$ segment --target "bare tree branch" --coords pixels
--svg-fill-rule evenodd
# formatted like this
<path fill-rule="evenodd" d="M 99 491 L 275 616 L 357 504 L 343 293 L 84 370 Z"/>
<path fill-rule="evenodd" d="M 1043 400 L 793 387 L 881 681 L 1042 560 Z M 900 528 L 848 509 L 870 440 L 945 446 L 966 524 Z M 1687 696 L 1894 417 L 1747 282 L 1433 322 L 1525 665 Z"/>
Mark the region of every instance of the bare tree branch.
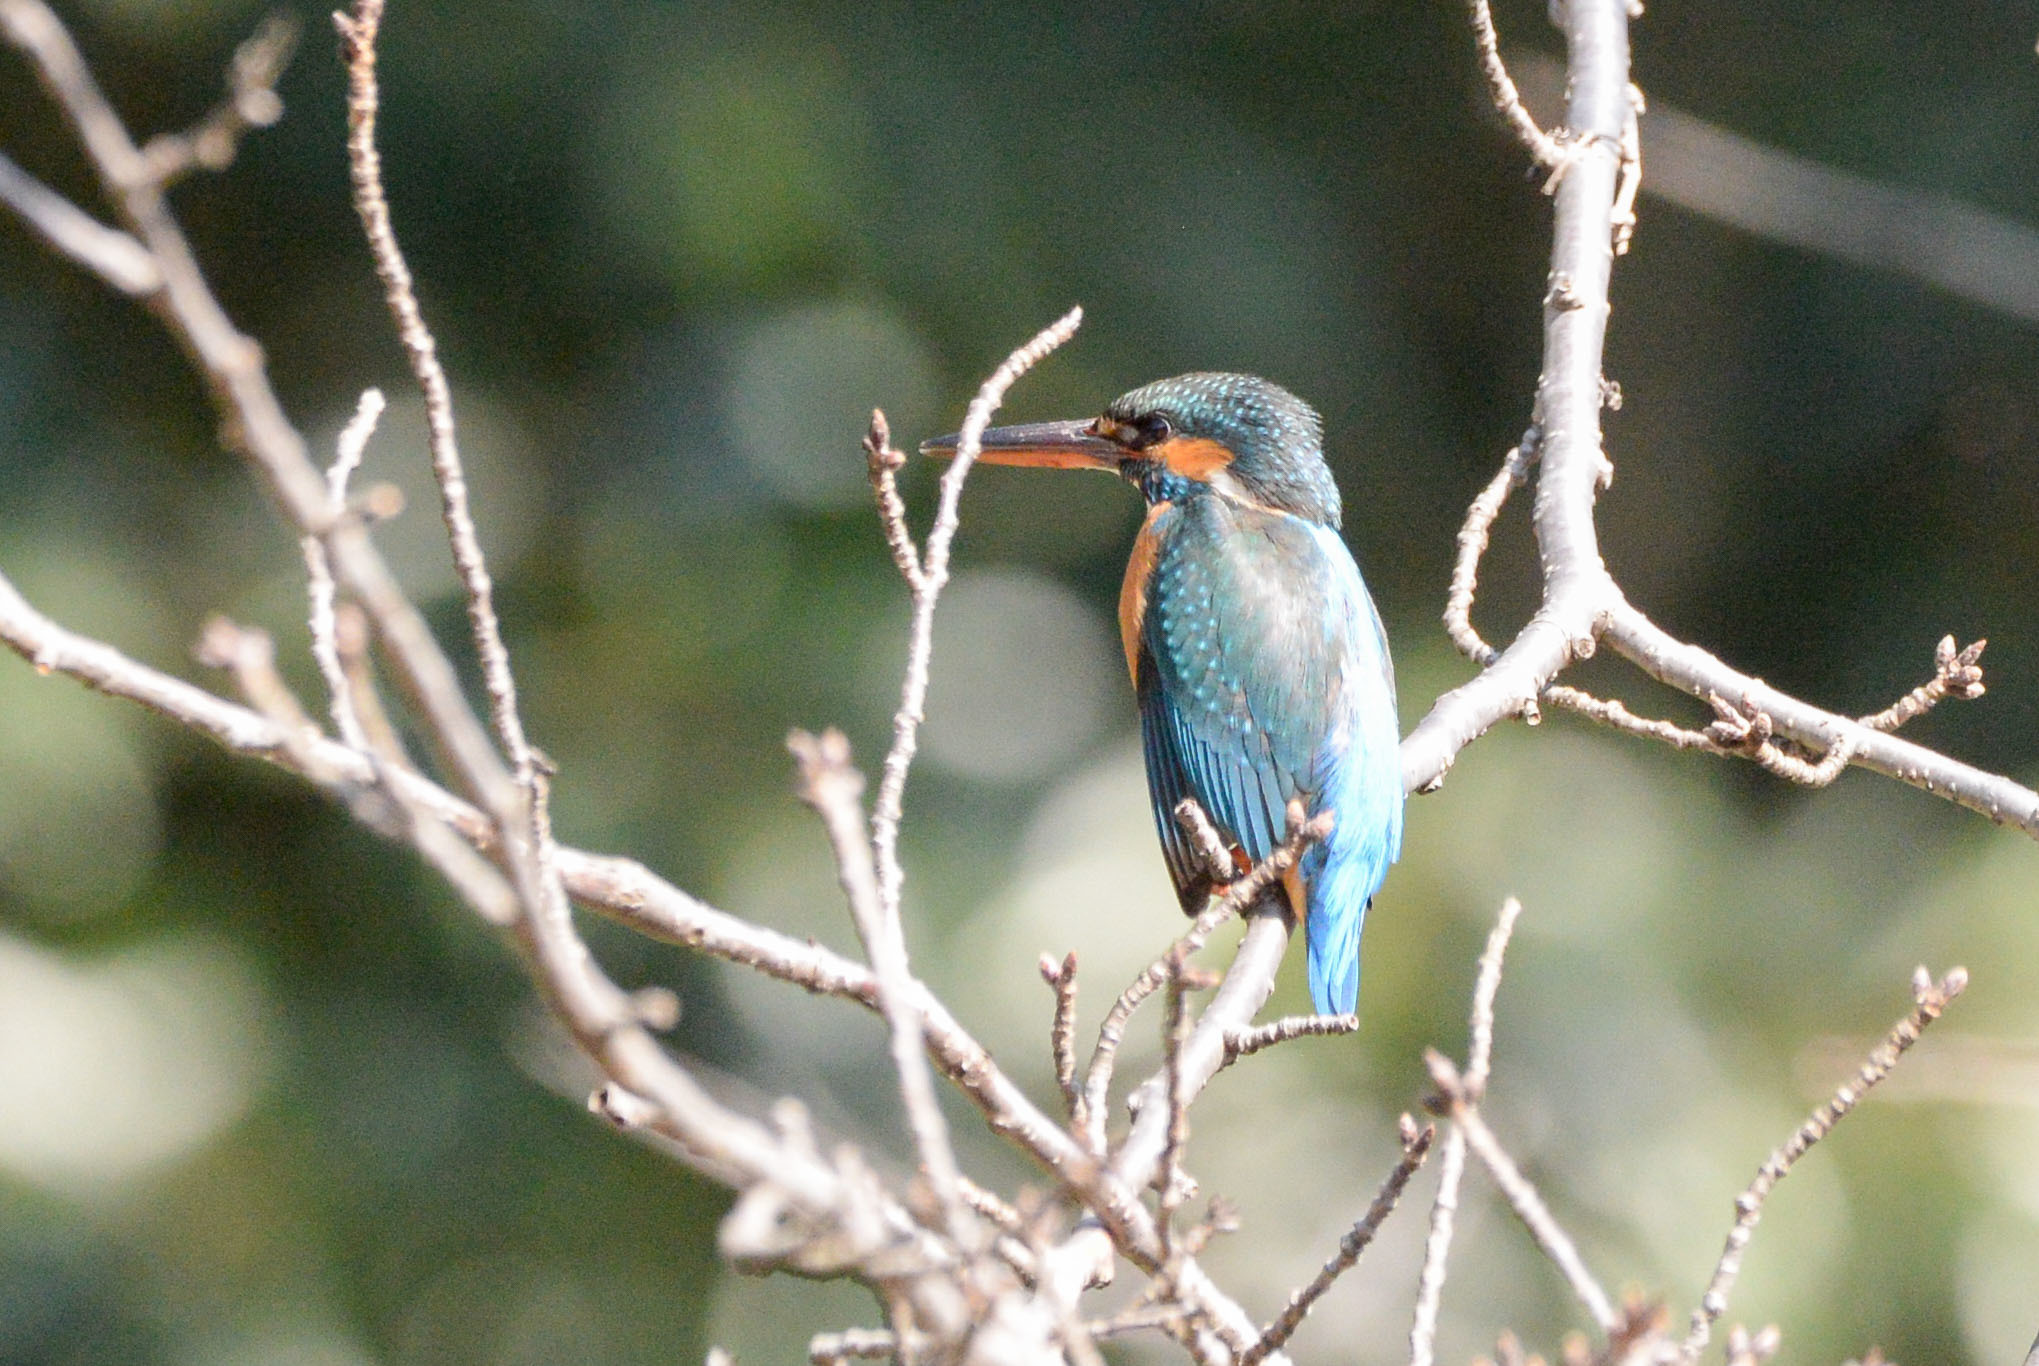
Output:
<path fill-rule="evenodd" d="M 1433 1050 L 1426 1054 L 1426 1062 L 1440 1099 L 1439 1112 L 1448 1115 L 1474 1155 L 1478 1157 L 1547 1258 L 1560 1270 L 1576 1297 L 1605 1334 L 1610 1334 L 1622 1320 L 1609 1297 L 1584 1263 L 1575 1245 L 1493 1134 L 1478 1111 L 1473 1072 L 1462 1077 L 1448 1059 Z"/>
<path fill-rule="evenodd" d="M 354 199 L 396 329 L 424 399 L 433 472 L 441 494 L 442 512 L 457 572 L 463 585 L 470 622 L 498 736 L 529 799 L 533 801 L 536 763 L 518 711 L 516 684 L 494 605 L 492 581 L 471 512 L 463 463 L 457 443 L 451 388 L 437 354 L 437 345 L 418 304 L 411 275 L 392 226 L 375 138 L 379 107 L 376 46 L 383 12 L 383 0 L 356 0 L 353 16 L 334 14 L 348 75 L 348 156 Z"/>
<path fill-rule="evenodd" d="M 1075 1033 L 1077 998 L 1077 956 L 1072 950 L 1059 963 L 1050 955 L 1042 955 L 1039 966 L 1042 977 L 1055 993 L 1056 1000 L 1050 1034 L 1050 1048 L 1058 1086 L 1062 1092 L 1072 1130 L 1081 1133 L 1085 1127 L 1085 1096 L 1076 1076 Z"/>
<path fill-rule="evenodd" d="M 138 297 L 147 296 L 162 286 L 162 276 L 149 252 L 130 234 L 108 227 L 26 173 L 8 157 L 0 153 L 0 203 L 12 209 L 52 247 L 94 273 L 121 292 Z"/>
<path fill-rule="evenodd" d="M 950 1236 L 967 1249 L 979 1240 L 963 1214 L 959 1171 L 929 1075 L 922 1042 L 922 1025 L 902 937 L 889 928 L 860 799 L 865 780 L 850 764 L 848 741 L 832 729 L 817 737 L 796 731 L 788 742 L 799 767 L 802 798 L 820 815 L 829 836 L 843 889 L 875 975 L 879 1008 L 888 1022 L 893 1061 L 914 1146 L 944 1214 Z"/>
<path fill-rule="evenodd" d="M 1432 1214 L 1411 1328 L 1411 1366 L 1429 1366 L 1434 1360 L 1434 1342 L 1442 1289 L 1446 1276 L 1465 1157 L 1466 1137 L 1457 1123 L 1446 1136 L 1438 1190 L 1433 1199 Z M 1468 1066 L 1464 1080 L 1465 1089 L 1476 1100 L 1482 1094 L 1491 1068 L 1493 1012 L 1508 943 L 1522 907 L 1512 896 L 1503 903 L 1480 958 L 1470 1014 Z"/>
<path fill-rule="evenodd" d="M 266 17 L 253 35 L 238 47 L 230 64 L 227 96 L 201 122 L 187 132 L 157 135 L 142 149 L 155 175 L 164 187 L 194 170 L 220 171 L 230 166 L 244 134 L 274 125 L 282 116 L 283 106 L 274 88 L 294 52 L 300 34 L 296 17 L 279 11 Z"/>
<path fill-rule="evenodd" d="M 0 0 L 0 33 L 25 53 L 74 126 L 122 227 L 107 227 L 0 159 L 0 198 L 56 248 L 125 292 L 145 296 L 200 367 L 231 434 L 305 545 L 313 646 L 339 738 L 324 735 L 277 676 L 267 637 L 221 623 L 208 632 L 206 657 L 231 671 L 250 708 L 149 668 L 42 617 L 0 576 L 0 638 L 45 672 L 63 672 L 305 776 L 420 853 L 484 916 L 509 930 L 546 1005 L 605 1076 L 589 1104 L 613 1124 L 657 1135 L 690 1163 L 741 1192 L 720 1233 L 723 1252 L 742 1267 L 853 1275 L 877 1288 L 890 1328 L 816 1338 L 817 1362 L 866 1356 L 1096 1365 L 1095 1338 L 1140 1329 L 1169 1333 L 1201 1363 L 1279 1362 L 1286 1339 L 1370 1240 L 1432 1143 L 1404 1117 L 1403 1159 L 1321 1272 L 1264 1328 L 1211 1280 L 1197 1256 L 1231 1220 L 1218 1200 L 1205 1220 L 1182 1228 L 1191 1107 L 1217 1069 L 1276 1041 L 1350 1031 L 1352 1017 L 1304 1017 L 1256 1026 L 1293 927 L 1261 895 L 1327 827 L 1292 810 L 1285 846 L 1244 875 L 1198 809 L 1177 813 L 1222 892 L 1108 1012 L 1080 1086 L 1075 1065 L 1075 955 L 1042 966 L 1056 997 L 1050 1044 L 1066 1126 L 1026 1095 L 910 969 L 901 917 L 900 819 L 926 695 L 935 603 L 947 579 L 963 484 L 993 410 L 1016 377 L 1075 330 L 1075 311 L 1012 356 L 973 401 L 925 546 L 915 545 L 895 477 L 904 462 L 876 412 L 865 449 L 888 548 L 912 595 L 912 630 L 899 706 L 871 817 L 840 736 L 795 737 L 804 795 L 824 820 L 869 967 L 714 910 L 633 863 L 555 846 L 548 821 L 549 767 L 526 735 L 456 445 L 451 393 L 392 230 L 374 143 L 377 0 L 337 18 L 349 67 L 350 162 L 360 214 L 428 412 L 435 474 L 483 665 L 495 740 L 367 535 L 375 510 L 346 500 L 346 479 L 375 419 L 367 396 L 324 475 L 274 398 L 258 347 L 221 312 L 163 198 L 178 174 L 229 159 L 241 133 L 271 118 L 283 41 L 265 31 L 237 55 L 228 102 L 193 131 L 135 146 L 42 0 Z M 1661 632 L 1626 601 L 1598 557 L 1593 504 L 1611 477 L 1598 417 L 1619 395 L 1599 374 L 1612 258 L 1626 246 L 1641 169 L 1640 94 L 1628 81 L 1626 7 L 1617 0 L 1571 0 L 1562 10 L 1572 75 L 1563 131 L 1537 129 L 1508 77 L 1484 0 L 1470 0 L 1478 51 L 1498 107 L 1550 175 L 1555 204 L 1543 371 L 1528 433 L 1468 511 L 1446 608 L 1447 631 L 1481 673 L 1437 702 L 1403 745 L 1405 785 L 1435 787 L 1463 746 L 1496 722 L 1551 703 L 1677 746 L 1745 756 L 1796 782 L 1828 782 L 1852 762 L 1893 774 L 2039 834 L 2039 795 L 1887 734 L 1947 698 L 1981 694 L 1980 645 L 1941 644 L 1933 679 L 1875 716 L 1850 720 L 1792 701 Z M 634 928 L 881 1014 L 927 1192 L 880 1179 L 852 1144 L 823 1155 L 801 1106 L 782 1102 L 762 1122 L 717 1099 L 649 1033 L 671 1022 L 670 993 L 627 993 L 603 973 L 574 928 L 568 895 Z M 1412 1360 L 1428 1365 L 1467 1149 L 1477 1153 L 1602 1329 L 1608 1361 L 1658 1331 L 1654 1305 L 1613 1306 L 1481 1116 L 1502 958 L 1518 906 L 1509 903 L 1490 937 L 1475 988 L 1466 1071 L 1435 1056 L 1436 1108 L 1451 1118 L 1411 1338 Z M 1496 650 L 1471 624 L 1480 558 L 1508 496 L 1533 477 L 1543 604 L 1510 644 Z M 1005 1198 L 960 1172 L 934 1092 L 930 1063 L 1043 1168 L 1056 1189 Z M 1554 681 L 1603 642 L 1716 709 L 1704 731 L 1651 721 Z M 1883 1051 L 1760 1172 L 1693 1324 L 1699 1348 L 1722 1309 L 1764 1194 L 1909 1044 L 1902 1024 Z M 1158 988 L 1167 998 L 1162 1065 L 1128 1099 L 1135 1120 L 1115 1146 L 1105 1133 L 1116 1054 L 1131 1014 Z M 379 708 L 367 622 L 451 780 L 445 787 L 410 768 Z M 1212 1001 L 1193 1013 L 1186 994 L 1209 984 L 1187 959 L 1233 913 L 1249 913 L 1247 931 Z M 1110 1276 L 1119 1256 L 1150 1277 L 1129 1311 L 1100 1322 L 1078 1312 L 1083 1289 Z M 1921 986 L 1911 1037 L 1960 989 L 1957 973 Z M 1756 1362 L 1776 1349 L 1774 1332 L 1732 1339 L 1731 1360 Z"/>
<path fill-rule="evenodd" d="M 1821 785 L 1851 763 L 1890 776 L 2039 837 L 2039 792 L 1837 714 L 1806 704 L 1728 666 L 1699 647 L 1673 638 L 1627 601 L 1600 558 L 1593 523 L 1594 497 L 1612 472 L 1600 442 L 1599 411 L 1609 392 L 1599 372 L 1613 248 L 1605 229 L 1617 216 L 1625 140 L 1636 109 L 1628 74 L 1625 7 L 1611 1 L 1581 2 L 1562 7 L 1569 53 L 1567 127 L 1574 135 L 1556 197 L 1552 267 L 1545 302 L 1545 357 L 1535 408 L 1539 469 L 1533 521 L 1544 578 L 1543 604 L 1509 647 L 1496 654 L 1470 625 L 1473 586 L 1487 531 L 1515 481 L 1497 476 L 1469 510 L 1446 613 L 1452 639 L 1483 670 L 1476 678 L 1441 697 L 1403 744 L 1405 785 L 1414 792 L 1440 783 L 1457 749 L 1500 719 L 1536 715 L 1537 704 L 1566 664 L 1591 655 L 1603 640 L 1651 676 L 1702 699 L 1722 698 L 1724 722 L 1731 713 L 1747 724 L 1746 734 L 1717 736 L 1718 752 L 1741 753 L 1788 780 Z M 1618 704 L 1582 705 L 1583 694 L 1563 694 L 1558 701 L 1628 731 L 1692 748 L 1713 748 L 1664 723 L 1642 723 Z M 1807 747 L 1820 757 L 1805 760 L 1753 735 L 1759 729 Z"/>
<path fill-rule="evenodd" d="M 1709 1340 L 1712 1325 L 1726 1310 L 1728 1297 L 1739 1274 L 1743 1255 L 1769 1194 L 1806 1152 L 1834 1129 L 1873 1087 L 1883 1080 L 1928 1027 L 1965 988 L 1969 979 L 1965 968 L 1955 967 L 1936 983 L 1923 966 L 1916 970 L 1912 985 L 1914 1008 L 1892 1028 L 1851 1080 L 1841 1085 L 1762 1166 L 1736 1203 L 1736 1217 L 1707 1288 L 1693 1312 L 1687 1337 L 1667 1358 L 1687 1366 L 1696 1361 Z"/>
<path fill-rule="evenodd" d="M 1487 0 L 1469 0 L 1469 11 L 1481 65 L 1494 106 L 1539 164 L 1556 172 L 1563 168 L 1566 152 L 1559 140 L 1544 132 L 1525 108 L 1498 50 L 1498 37 Z M 1555 185 L 1555 174 L 1550 187 Z"/>
<path fill-rule="evenodd" d="M 1419 1127 L 1407 1113 L 1401 1117 L 1402 1156 L 1381 1187 L 1368 1210 L 1341 1239 L 1337 1250 L 1311 1282 L 1292 1295 L 1287 1305 L 1240 1358 L 1238 1366 L 1251 1366 L 1284 1345 L 1320 1298 L 1356 1262 L 1396 1206 L 1405 1187 L 1426 1160 L 1436 1130 L 1431 1125 Z"/>

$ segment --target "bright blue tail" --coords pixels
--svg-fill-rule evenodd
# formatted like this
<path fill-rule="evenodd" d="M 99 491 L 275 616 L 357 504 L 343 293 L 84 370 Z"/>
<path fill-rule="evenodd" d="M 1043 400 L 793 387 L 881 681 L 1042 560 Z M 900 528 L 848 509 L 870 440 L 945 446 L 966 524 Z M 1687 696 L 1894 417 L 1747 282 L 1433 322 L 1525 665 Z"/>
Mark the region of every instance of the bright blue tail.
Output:
<path fill-rule="evenodd" d="M 1355 1011 L 1360 977 L 1360 936 L 1366 909 L 1400 850 L 1404 801 L 1391 702 L 1384 724 L 1367 728 L 1379 732 L 1356 746 L 1333 768 L 1319 801 L 1335 813 L 1336 822 L 1330 836 L 1306 857 L 1301 868 L 1307 888 L 1308 982 L 1315 1009 L 1320 1013 L 1347 1014 Z"/>

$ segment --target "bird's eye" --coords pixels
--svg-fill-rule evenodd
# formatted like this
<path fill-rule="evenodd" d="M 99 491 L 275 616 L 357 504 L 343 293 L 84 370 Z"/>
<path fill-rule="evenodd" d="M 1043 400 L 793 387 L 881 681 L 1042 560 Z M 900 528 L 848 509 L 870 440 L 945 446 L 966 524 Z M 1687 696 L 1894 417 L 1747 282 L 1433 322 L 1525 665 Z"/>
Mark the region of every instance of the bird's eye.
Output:
<path fill-rule="evenodd" d="M 1154 414 L 1145 419 L 1140 425 L 1141 447 L 1145 448 L 1157 445 L 1170 439 L 1175 433 L 1169 418 L 1159 414 Z"/>

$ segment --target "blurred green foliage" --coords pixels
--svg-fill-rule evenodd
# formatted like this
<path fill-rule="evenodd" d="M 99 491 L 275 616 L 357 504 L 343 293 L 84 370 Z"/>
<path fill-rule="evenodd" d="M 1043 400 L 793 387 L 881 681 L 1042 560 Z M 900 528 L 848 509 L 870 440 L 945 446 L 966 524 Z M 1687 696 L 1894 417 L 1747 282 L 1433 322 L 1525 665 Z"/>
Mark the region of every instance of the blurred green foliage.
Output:
<path fill-rule="evenodd" d="M 841 724 L 873 756 L 896 690 L 905 603 L 868 510 L 856 442 L 875 403 L 907 442 L 953 425 L 982 372 L 1072 301 L 1089 309 L 1084 333 L 1015 393 L 1014 417 L 1082 415 L 1136 382 L 1195 367 L 1267 373 L 1325 411 L 1354 543 L 1397 642 L 1406 725 L 1465 674 L 1436 627 L 1458 516 L 1524 422 L 1537 370 L 1546 204 L 1485 102 L 1456 0 L 1413 5 L 398 2 L 385 28 L 383 142 L 394 214 L 452 375 L 533 734 L 561 764 L 560 830 L 783 928 L 848 942 L 819 835 L 790 799 L 781 739 L 791 725 Z M 722 1341 L 746 1364 L 797 1358 L 810 1331 L 870 1317 L 854 1292 L 728 1277 L 710 1252 L 720 1192 L 596 1126 L 504 951 L 413 864 L 281 775 L 221 755 L 149 717 L 0 659 L 0 1360 L 25 1363 L 670 1363 Z M 1427 1043 L 1457 1047 L 1476 946 L 1503 894 L 1529 907 L 1502 1003 L 1494 1116 L 1602 1273 L 1690 1304 L 1753 1167 L 1902 1007 L 1910 965 L 1969 963 L 1977 985 L 1896 1081 L 1782 1187 L 1751 1251 L 1732 1317 L 1782 1323 L 1794 1359 L 2011 1362 L 2039 1325 L 2038 853 L 1972 816 L 1859 773 L 1820 795 L 1556 719 L 1483 739 L 1410 815 L 1409 851 L 1371 918 L 1360 1038 L 1294 1047 L 1223 1078 L 1199 1111 L 1194 1168 L 1247 1214 L 1213 1269 L 1264 1312 L 1317 1262 L 1384 1170 Z M 1925 678 L 1938 635 L 1989 636 L 1990 696 L 1918 722 L 1919 738 L 2028 781 L 2039 775 L 2039 347 L 2029 326 L 1884 273 L 1769 244 L 1644 198 L 1635 250 L 1619 266 L 1608 365 L 1628 401 L 1606 424 L 1620 476 L 1601 506 L 1608 563 L 1659 620 L 1772 681 L 1844 710 L 1870 711 Z M 1046 1095 L 1039 951 L 1080 950 L 1092 1005 L 1177 924 L 1152 844 L 1108 612 L 1136 506 L 1104 482 L 986 470 L 974 477 L 906 837 L 916 958 L 962 1014 Z M 0 223 L 0 567 L 60 620 L 179 673 L 206 613 L 264 623 L 302 659 L 297 550 L 216 440 L 203 394 L 151 320 Z M 1652 100 L 1842 169 L 2039 223 L 2039 70 L 2026 6 L 1658 6 L 1636 26 L 1636 71 Z M 282 125 L 175 197 L 210 273 L 304 429 L 326 443 L 371 382 L 396 399 L 368 474 L 408 486 L 412 509 L 383 539 L 450 642 L 463 637 L 404 374 L 346 198 L 340 78 L 320 14 L 309 12 Z M 679 1045 L 737 1094 L 800 1090 L 836 1130 L 899 1151 L 877 1027 L 838 1007 L 591 926 L 616 973 L 683 992 Z M 259 11 L 242 0 L 78 0 L 67 12 L 113 99 L 141 133 L 195 119 Z M 1555 1279 L 1483 1193 L 1473 1198 L 1447 1299 L 1445 1358 L 1461 1361 L 1509 1325 L 1548 1347 L 1572 1320 Z M 1296 1341 L 1303 1361 L 1398 1352 L 1422 1220 L 1411 1213 Z M 89 204 L 89 179 L 27 70 L 0 59 L 0 149 Z M 1533 600 L 1533 556 L 1518 513 L 1502 527 L 1480 616 L 1498 634 Z M 1499 6 L 1509 50 L 1556 51 L 1539 4 Z M 1696 715 L 1600 660 L 1585 675 L 1651 709 Z M 1027 1173 L 986 1140 L 966 1160 L 1008 1183 Z"/>

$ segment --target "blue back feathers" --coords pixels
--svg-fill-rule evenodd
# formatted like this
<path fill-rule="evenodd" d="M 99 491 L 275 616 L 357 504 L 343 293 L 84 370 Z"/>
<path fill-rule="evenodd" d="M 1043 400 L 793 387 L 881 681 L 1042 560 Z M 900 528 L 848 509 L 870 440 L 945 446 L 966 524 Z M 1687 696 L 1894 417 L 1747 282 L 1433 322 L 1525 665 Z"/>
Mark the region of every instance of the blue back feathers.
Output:
<path fill-rule="evenodd" d="M 1320 422 L 1311 408 L 1275 385 L 1243 375 L 1193 374 L 1144 386 L 1113 402 L 1105 418 L 1132 426 L 1162 416 L 1175 436 L 1222 445 L 1232 458 L 1207 479 L 1188 478 L 1159 463 L 1127 469 L 1157 508 L 1144 535 L 1152 538 L 1149 578 L 1132 586 L 1141 594 L 1135 674 L 1154 815 L 1169 868 L 1187 909 L 1198 907 L 1209 883 L 1178 828 L 1172 810 L 1185 797 L 1196 797 L 1222 833 L 1253 861 L 1266 857 L 1285 836 L 1285 803 L 1299 795 L 1311 813 L 1334 812 L 1334 831 L 1302 861 L 1311 995 L 1319 1012 L 1349 1013 L 1357 1003 L 1360 922 L 1401 843 L 1402 796 L 1393 677 L 1385 636 L 1361 575 L 1338 534 L 1340 496 L 1322 457 Z"/>

